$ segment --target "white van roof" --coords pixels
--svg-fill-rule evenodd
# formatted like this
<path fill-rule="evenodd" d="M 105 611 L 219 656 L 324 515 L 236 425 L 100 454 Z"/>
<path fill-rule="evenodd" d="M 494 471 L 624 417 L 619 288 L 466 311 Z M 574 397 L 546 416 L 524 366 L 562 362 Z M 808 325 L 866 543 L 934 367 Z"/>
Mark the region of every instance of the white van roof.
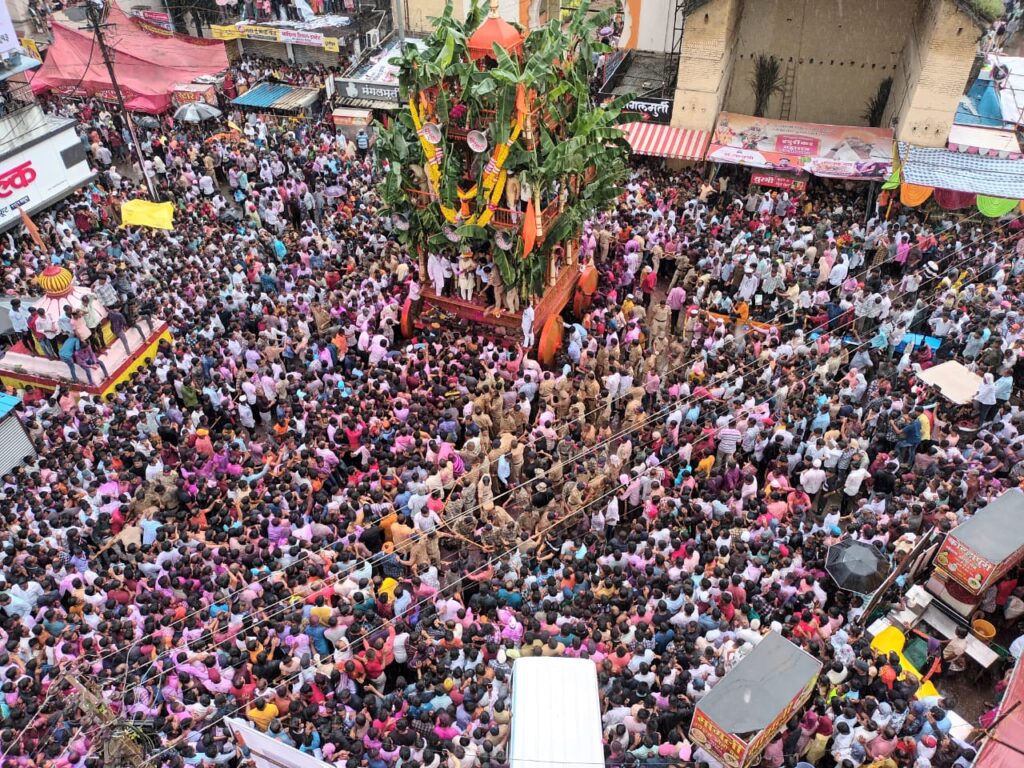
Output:
<path fill-rule="evenodd" d="M 601 718 L 596 667 L 592 660 L 554 657 L 527 657 L 516 660 L 513 667 L 512 718 L 510 753 L 511 768 L 565 768 L 573 766 L 599 768 L 604 765 Z"/>

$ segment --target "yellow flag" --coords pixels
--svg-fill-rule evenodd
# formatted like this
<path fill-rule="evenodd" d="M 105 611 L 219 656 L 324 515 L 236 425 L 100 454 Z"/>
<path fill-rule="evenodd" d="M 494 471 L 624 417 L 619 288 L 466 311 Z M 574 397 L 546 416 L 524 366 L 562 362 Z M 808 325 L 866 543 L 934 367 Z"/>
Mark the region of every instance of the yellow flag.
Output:
<path fill-rule="evenodd" d="M 174 206 L 171 202 L 157 203 L 140 199 L 134 199 L 123 202 L 121 210 L 122 226 L 140 226 L 168 230 L 173 229 Z"/>

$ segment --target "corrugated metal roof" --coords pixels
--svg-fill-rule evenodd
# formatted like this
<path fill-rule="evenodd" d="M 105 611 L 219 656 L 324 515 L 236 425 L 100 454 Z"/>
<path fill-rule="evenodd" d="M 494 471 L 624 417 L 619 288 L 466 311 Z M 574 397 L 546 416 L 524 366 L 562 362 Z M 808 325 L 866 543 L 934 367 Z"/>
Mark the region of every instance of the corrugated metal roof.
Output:
<path fill-rule="evenodd" d="M 0 394 L 0 418 L 5 417 L 19 405 L 21 401 L 18 397 L 5 394 Z"/>
<path fill-rule="evenodd" d="M 258 84 L 240 96 L 233 100 L 232 104 L 243 106 L 262 108 L 271 108 L 275 102 L 292 91 L 293 87 L 288 85 L 275 83 L 264 82 Z"/>
<path fill-rule="evenodd" d="M 300 87 L 277 83 L 262 82 L 258 84 L 242 95 L 233 100 L 232 104 L 246 107 L 281 110 L 299 110 L 307 107 L 314 103 L 319 96 L 320 90 L 315 88 Z"/>
<path fill-rule="evenodd" d="M 271 108 L 278 110 L 298 110 L 306 108 L 313 104 L 319 96 L 319 89 L 311 88 L 293 87 L 289 92 L 274 102 Z"/>

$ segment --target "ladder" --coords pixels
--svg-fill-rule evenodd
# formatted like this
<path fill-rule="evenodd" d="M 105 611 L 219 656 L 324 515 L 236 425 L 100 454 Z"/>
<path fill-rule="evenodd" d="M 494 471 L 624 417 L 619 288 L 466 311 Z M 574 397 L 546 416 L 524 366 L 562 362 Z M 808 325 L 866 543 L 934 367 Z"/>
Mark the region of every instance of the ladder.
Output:
<path fill-rule="evenodd" d="M 787 64 L 784 80 L 782 99 L 782 103 L 780 109 L 780 119 L 788 121 L 791 117 L 792 106 L 795 87 L 795 63 L 791 57 Z"/>

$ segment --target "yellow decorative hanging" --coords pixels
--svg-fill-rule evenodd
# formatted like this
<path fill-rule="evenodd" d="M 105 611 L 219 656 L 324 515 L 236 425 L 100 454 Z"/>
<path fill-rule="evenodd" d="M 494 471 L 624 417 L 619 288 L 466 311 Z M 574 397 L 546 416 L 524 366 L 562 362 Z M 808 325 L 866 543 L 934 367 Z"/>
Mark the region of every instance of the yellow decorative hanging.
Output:
<path fill-rule="evenodd" d="M 518 103 L 515 122 L 507 142 L 496 145 L 483 174 L 483 192 L 487 203 L 485 211 L 469 214 L 468 202 L 479 195 L 480 189 L 476 183 L 469 190 L 455 189 L 460 203 L 459 210 L 440 202 L 440 163 L 444 152 L 437 146 L 428 141 L 423 130 L 423 121 L 428 112 L 429 106 L 424 96 L 419 94 L 420 106 L 418 110 L 414 96 L 409 97 L 409 110 L 425 159 L 425 172 L 432 199 L 438 200 L 442 214 L 448 223 L 486 226 L 492 219 L 507 179 L 507 172 L 503 167 L 509 156 L 511 147 L 521 134 L 525 121 L 526 113 Z"/>

